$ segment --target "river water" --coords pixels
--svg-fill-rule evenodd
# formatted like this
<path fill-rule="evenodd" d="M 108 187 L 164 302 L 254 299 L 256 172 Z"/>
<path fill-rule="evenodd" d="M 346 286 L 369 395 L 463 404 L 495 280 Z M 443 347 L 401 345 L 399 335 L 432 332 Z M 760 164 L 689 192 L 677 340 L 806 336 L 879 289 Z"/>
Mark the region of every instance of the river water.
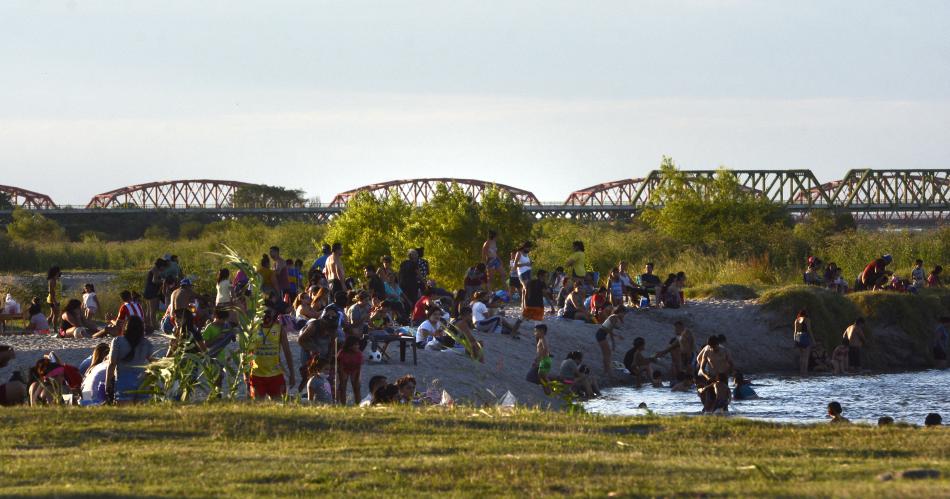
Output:
<path fill-rule="evenodd" d="M 854 422 L 876 422 L 879 416 L 890 416 L 899 421 L 921 425 L 927 413 L 936 412 L 941 414 L 946 422 L 950 419 L 950 370 L 931 370 L 919 372 L 839 376 L 824 375 L 805 378 L 769 375 L 749 376 L 760 399 L 734 401 L 730 405 L 730 413 L 735 416 L 778 422 L 809 423 L 826 421 L 827 403 L 836 399 L 844 408 L 844 416 Z M 695 392 L 671 392 L 669 388 L 654 388 L 647 386 L 639 389 L 628 387 L 616 387 L 604 390 L 604 397 L 585 402 L 586 410 L 595 413 L 617 415 L 638 415 L 647 412 L 637 407 L 643 401 L 652 412 L 667 415 L 700 415 L 701 405 Z"/>

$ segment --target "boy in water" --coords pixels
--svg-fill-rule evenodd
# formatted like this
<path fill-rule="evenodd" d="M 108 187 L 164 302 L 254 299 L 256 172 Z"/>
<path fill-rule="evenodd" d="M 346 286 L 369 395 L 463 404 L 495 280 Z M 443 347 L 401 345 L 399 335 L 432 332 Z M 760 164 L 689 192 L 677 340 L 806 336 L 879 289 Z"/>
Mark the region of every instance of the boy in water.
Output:
<path fill-rule="evenodd" d="M 848 370 L 849 342 L 848 338 L 843 338 L 841 344 L 836 347 L 832 354 L 832 358 L 833 374 L 846 374 Z"/>
<path fill-rule="evenodd" d="M 833 401 L 828 404 L 828 415 L 831 419 L 830 423 L 835 424 L 842 424 L 851 423 L 848 419 L 842 416 L 843 409 L 839 402 Z"/>

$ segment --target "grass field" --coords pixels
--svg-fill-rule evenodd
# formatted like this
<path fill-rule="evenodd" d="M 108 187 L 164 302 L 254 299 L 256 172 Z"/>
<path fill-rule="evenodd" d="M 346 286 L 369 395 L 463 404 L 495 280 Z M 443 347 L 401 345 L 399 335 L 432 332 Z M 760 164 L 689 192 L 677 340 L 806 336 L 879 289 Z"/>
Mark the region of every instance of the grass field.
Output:
<path fill-rule="evenodd" d="M 507 414 L 468 408 L 419 410 L 392 408 L 366 409 L 245 404 L 208 406 L 150 406 L 130 408 L 58 409 L 4 408 L 0 413 L 0 495 L 284 496 L 324 494 L 362 496 L 475 495 L 530 496 L 553 495 L 728 495 L 945 497 L 950 489 L 950 432 L 947 428 L 787 426 L 724 418 L 626 418 L 519 410 Z M 941 471 L 941 479 L 878 481 L 878 473 L 926 467 Z"/>

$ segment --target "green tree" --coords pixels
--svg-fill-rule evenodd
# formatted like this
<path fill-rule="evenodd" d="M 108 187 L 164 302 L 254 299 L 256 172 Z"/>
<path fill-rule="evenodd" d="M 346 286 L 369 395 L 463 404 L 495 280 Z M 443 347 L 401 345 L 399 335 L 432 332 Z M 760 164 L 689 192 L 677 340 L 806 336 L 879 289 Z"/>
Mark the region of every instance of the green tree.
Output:
<path fill-rule="evenodd" d="M 243 186 L 236 189 L 232 201 L 233 206 L 244 208 L 279 207 L 300 207 L 306 205 L 306 201 L 303 190 L 288 189 L 276 186 L 260 185 L 254 185 L 250 186 Z"/>
<path fill-rule="evenodd" d="M 0 191 L 0 210 L 11 210 L 15 208 L 13 204 L 10 196 L 6 193 Z"/>
<path fill-rule="evenodd" d="M 413 210 L 408 227 L 403 236 L 404 248 L 425 247 L 425 257 L 430 263 L 431 278 L 447 286 L 461 282 L 465 269 L 480 260 L 480 248 L 484 237 L 479 229 L 483 226 L 479 217 L 479 204 L 454 183 L 452 186 L 439 185 L 429 202 Z"/>
<path fill-rule="evenodd" d="M 719 248 L 730 256 L 750 256 L 767 250 L 768 240 L 777 228 L 785 227 L 788 218 L 783 207 L 772 203 L 767 199 L 743 187 L 734 173 L 726 169 L 721 169 L 711 178 L 693 176 L 676 168 L 671 158 L 665 156 L 661 165 L 661 176 L 659 184 L 652 194 L 651 205 L 643 214 L 644 220 L 659 233 L 676 241 L 703 249 Z"/>
<path fill-rule="evenodd" d="M 144 231 L 143 238 L 149 240 L 169 240 L 171 236 L 169 229 L 161 225 L 151 225 Z"/>
<path fill-rule="evenodd" d="M 194 240 L 200 237 L 204 229 L 204 224 L 197 221 L 185 221 L 180 224 L 178 232 L 180 239 Z"/>
<path fill-rule="evenodd" d="M 378 260 L 381 256 L 402 251 L 401 234 L 408 225 L 412 207 L 394 195 L 381 200 L 368 193 L 359 193 L 350 200 L 345 211 L 338 217 L 332 221 L 327 231 L 325 239 L 330 242 L 339 242 L 344 244 L 344 263 L 351 276 L 359 268 L 369 264 L 378 265 Z M 399 262 L 398 254 L 394 259 Z"/>
<path fill-rule="evenodd" d="M 36 212 L 26 210 L 17 208 L 13 211 L 12 215 L 13 221 L 5 228 L 12 239 L 22 241 L 35 241 L 39 242 L 66 241 L 66 235 L 64 229 L 57 223 Z"/>

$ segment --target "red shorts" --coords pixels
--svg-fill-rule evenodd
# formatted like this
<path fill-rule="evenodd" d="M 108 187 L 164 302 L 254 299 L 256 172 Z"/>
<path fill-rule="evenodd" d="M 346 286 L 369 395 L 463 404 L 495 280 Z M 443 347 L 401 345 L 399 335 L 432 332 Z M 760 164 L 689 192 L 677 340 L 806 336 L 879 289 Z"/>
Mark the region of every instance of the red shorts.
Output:
<path fill-rule="evenodd" d="M 249 385 L 249 394 L 251 398 L 257 398 L 270 397 L 274 399 L 283 397 L 286 393 L 286 385 L 284 375 L 280 374 L 272 377 L 260 377 L 251 375 Z"/>
<path fill-rule="evenodd" d="M 526 319 L 536 321 L 543 321 L 544 317 L 544 307 L 524 307 L 522 316 Z"/>

